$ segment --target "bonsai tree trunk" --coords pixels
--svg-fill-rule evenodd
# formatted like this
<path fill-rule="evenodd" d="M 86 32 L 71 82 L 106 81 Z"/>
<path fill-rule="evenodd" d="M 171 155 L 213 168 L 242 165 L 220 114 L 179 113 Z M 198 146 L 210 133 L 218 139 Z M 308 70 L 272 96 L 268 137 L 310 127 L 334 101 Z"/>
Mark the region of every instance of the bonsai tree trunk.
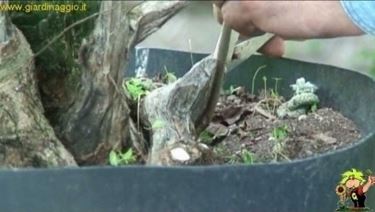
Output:
<path fill-rule="evenodd" d="M 155 90 L 145 97 L 143 107 L 143 111 L 145 122 L 151 124 L 156 121 L 162 122 L 164 126 L 157 129 L 152 129 L 152 148 L 148 162 L 151 164 L 163 165 L 196 164 L 207 163 L 210 158 L 210 152 L 208 147 L 204 144 L 198 142 L 197 136 L 203 129 L 207 127 L 213 115 L 215 107 L 218 101 L 224 75 L 226 62 L 230 60 L 234 49 L 234 46 L 239 34 L 231 35 L 231 29 L 224 24 L 219 39 L 216 49 L 213 55 L 206 58 L 194 65 L 190 71 L 177 81 L 167 86 Z"/>
<path fill-rule="evenodd" d="M 214 85 L 216 65 L 216 60 L 212 58 L 206 58 L 197 64 L 184 76 L 174 83 L 155 90 L 146 96 L 143 105 L 143 121 L 151 126 L 156 122 L 160 122 L 163 126 L 152 130 L 151 134 L 152 142 L 152 148 L 148 160 L 148 164 L 159 165 L 203 164 L 207 162 L 205 156 L 209 154 L 208 147 L 197 142 L 197 134 L 206 127 L 209 122 L 205 117 L 213 111 L 205 110 L 209 103 L 213 89 L 218 89 L 217 92 L 221 90 Z M 201 129 L 197 126 L 201 125 Z"/>
<path fill-rule="evenodd" d="M 133 2 L 121 1 L 102 1 L 100 13 L 94 30 L 89 38 L 83 42 L 80 54 L 80 59 L 82 75 L 80 85 L 73 105 L 65 112 L 60 114 L 60 119 L 55 129 L 63 142 L 72 153 L 80 164 L 101 164 L 106 163 L 110 150 L 125 147 L 134 147 L 143 158 L 147 154 L 146 143 L 142 134 L 136 130 L 134 122 L 130 116 L 130 110 L 121 86 L 128 61 L 129 51 L 135 44 L 157 29 L 162 23 L 184 6 L 184 2 L 177 1 L 169 2 L 146 2 L 134 8 Z"/>
<path fill-rule="evenodd" d="M 33 55 L 29 45 L 23 35 L 11 22 L 6 13 L 0 11 L 0 115 L 0 166 L 5 167 L 19 167 L 36 166 L 40 167 L 61 166 L 74 166 L 76 163 L 72 156 L 64 147 L 56 137 L 52 127 L 49 124 L 43 113 L 43 108 L 39 96 L 34 75 L 34 66 Z"/>
<path fill-rule="evenodd" d="M 76 161 L 60 142 L 61 139 L 65 145 L 73 154 L 78 162 L 82 164 L 102 164 L 106 162 L 109 150 L 126 146 L 133 146 L 142 154 L 146 154 L 145 142 L 142 134 L 136 131 L 124 96 L 120 89 L 124 72 L 127 64 L 129 48 L 152 32 L 172 15 L 184 6 L 185 2 L 147 2 L 132 10 L 140 2 L 108 1 L 103 1 L 95 29 L 92 34 L 82 45 L 80 57 L 82 77 L 79 88 L 76 92 L 70 94 L 75 100 L 66 111 L 57 115 L 59 121 L 54 126 L 55 132 L 45 117 L 34 73 L 33 55 L 29 45 L 23 35 L 11 22 L 6 13 L 0 13 L 0 59 L 0 162 L 0 166 L 17 167 L 32 166 L 39 167 L 76 165 Z M 56 138 L 55 131 L 60 139 Z M 129 17 L 132 17 L 132 24 Z"/>
<path fill-rule="evenodd" d="M 54 131 L 79 164 L 105 164 L 111 150 L 132 147 L 150 164 L 163 165 L 188 164 L 205 163 L 205 155 L 209 154 L 208 147 L 197 142 L 196 135 L 208 124 L 218 97 L 224 73 L 226 54 L 207 58 L 194 66 L 190 72 L 173 84 L 154 91 L 144 99 L 140 112 L 144 126 L 160 120 L 167 125 L 157 130 L 153 129 L 148 139 L 151 143 L 152 149 L 148 155 L 148 144 L 142 131 L 138 131 L 130 114 L 131 110 L 128 106 L 126 92 L 120 90 L 128 60 L 129 52 L 135 44 L 157 29 L 162 23 L 184 6 L 185 2 L 178 1 L 170 2 L 153 2 L 139 3 L 120 1 L 102 1 L 100 10 L 93 33 L 82 42 L 80 53 L 80 68 L 81 78 L 76 90 L 71 93 L 72 104 L 54 115 Z M 30 155 L 30 159 L 18 165 L 75 165 L 74 160 L 59 142 L 43 114 L 43 110 L 35 87 L 36 83 L 32 75 L 32 54 L 24 38 L 3 15 L 3 19 L 2 56 L 3 61 L 0 94 L 5 101 L 2 105 L 0 114 L 4 120 L 1 136 L 8 136 L 10 141 L 24 141 L 16 154 L 21 158 Z M 8 157 L 11 149 L 17 142 L 5 142 Z M 228 46 L 221 46 L 223 52 L 228 52 Z M 23 147 L 31 142 L 29 149 Z M 12 164 L 9 158 L 6 162 Z M 226 40 L 230 37 L 228 32 Z"/>

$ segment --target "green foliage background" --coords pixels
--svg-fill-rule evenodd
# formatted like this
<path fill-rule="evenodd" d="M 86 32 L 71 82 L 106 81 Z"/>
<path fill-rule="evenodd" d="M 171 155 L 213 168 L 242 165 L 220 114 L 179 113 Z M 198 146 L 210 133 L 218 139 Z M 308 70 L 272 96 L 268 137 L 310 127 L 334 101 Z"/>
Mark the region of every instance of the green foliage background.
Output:
<path fill-rule="evenodd" d="M 22 0 L 14 1 L 11 0 L 10 3 L 25 4 L 41 4 L 45 3 L 54 4 L 78 4 L 87 3 L 87 12 L 75 11 L 68 13 L 63 13 L 47 11 L 42 11 L 38 12 L 34 11 L 29 13 L 12 11 L 10 15 L 12 22 L 23 32 L 31 46 L 34 53 L 38 52 L 42 48 L 51 40 L 60 33 L 68 26 L 94 13 L 99 11 L 100 1 L 71 1 L 67 0 L 61 1 L 52 0 L 46 1 L 26 1 Z M 76 60 L 78 57 L 78 50 L 83 39 L 92 31 L 96 17 L 90 20 L 68 31 L 57 41 L 36 58 L 36 65 L 38 69 L 48 73 L 59 71 L 68 72 L 74 71 L 76 64 Z"/>

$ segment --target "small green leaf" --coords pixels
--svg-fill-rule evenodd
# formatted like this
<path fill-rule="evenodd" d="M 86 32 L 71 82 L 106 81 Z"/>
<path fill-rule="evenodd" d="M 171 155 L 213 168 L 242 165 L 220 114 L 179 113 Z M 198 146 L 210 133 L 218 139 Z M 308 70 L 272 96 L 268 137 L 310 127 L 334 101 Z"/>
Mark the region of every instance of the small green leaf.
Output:
<path fill-rule="evenodd" d="M 233 94 L 235 89 L 236 88 L 232 85 L 230 85 L 229 90 L 229 94 Z"/>
<path fill-rule="evenodd" d="M 123 88 L 128 91 L 133 100 L 137 100 L 144 95 L 147 95 L 149 91 L 152 87 L 152 81 L 149 79 L 142 79 L 144 80 L 137 78 L 132 78 L 128 80 L 123 84 Z"/>
<path fill-rule="evenodd" d="M 312 105 L 310 109 L 312 113 L 313 112 L 316 112 L 318 108 L 318 104 L 316 103 Z"/>
<path fill-rule="evenodd" d="M 177 79 L 176 75 L 172 72 L 168 71 L 167 67 L 165 66 L 164 65 L 164 69 L 166 73 L 164 77 L 165 82 L 168 84 L 175 82 Z"/>
<path fill-rule="evenodd" d="M 132 148 L 129 149 L 129 150 L 122 154 L 121 155 L 121 164 L 125 164 L 125 165 L 133 163 L 136 161 L 136 157 L 134 156 Z"/>
<path fill-rule="evenodd" d="M 136 162 L 136 157 L 133 153 L 133 151 L 131 147 L 129 150 L 124 153 L 120 153 L 113 150 L 110 152 L 109 157 L 109 164 L 113 166 L 125 165 L 130 164 Z"/>
<path fill-rule="evenodd" d="M 173 74 L 175 73 L 168 72 L 165 77 L 166 77 L 166 80 L 168 84 L 175 82 L 177 79 L 177 77 Z"/>
<path fill-rule="evenodd" d="M 128 150 L 128 151 L 121 155 L 122 159 L 127 160 L 125 159 L 129 159 L 133 156 L 133 152 L 131 148 Z"/>
<path fill-rule="evenodd" d="M 117 154 L 114 150 L 111 150 L 110 154 L 109 155 L 109 161 L 110 165 L 114 166 L 118 166 L 120 162 L 120 159 Z"/>
<path fill-rule="evenodd" d="M 213 139 L 214 135 L 206 130 L 205 130 L 201 132 L 199 136 L 199 137 L 202 142 L 208 144 L 206 143 L 211 143 L 212 139 Z"/>
<path fill-rule="evenodd" d="M 273 90 L 275 89 L 271 89 L 271 97 L 274 98 L 279 98 L 279 94 L 278 93 Z"/>
<path fill-rule="evenodd" d="M 245 149 L 241 151 L 241 157 L 244 164 L 250 165 L 254 163 L 252 153 L 249 151 Z"/>
<path fill-rule="evenodd" d="M 287 138 L 288 134 L 288 129 L 287 125 L 285 125 L 283 126 L 274 128 L 272 131 L 272 137 L 277 140 L 282 140 L 286 138 Z"/>

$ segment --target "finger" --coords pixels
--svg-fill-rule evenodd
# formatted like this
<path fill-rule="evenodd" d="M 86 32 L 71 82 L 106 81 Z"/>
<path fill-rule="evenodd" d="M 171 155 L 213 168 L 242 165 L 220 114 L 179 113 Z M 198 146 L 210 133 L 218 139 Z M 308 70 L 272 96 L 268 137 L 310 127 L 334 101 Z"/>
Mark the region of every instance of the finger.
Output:
<path fill-rule="evenodd" d="M 285 48 L 284 43 L 284 39 L 278 36 L 273 36 L 270 40 L 265 43 L 258 51 L 259 52 L 266 55 L 273 57 L 280 57 L 284 54 Z"/>
<path fill-rule="evenodd" d="M 259 30 L 255 30 L 251 36 L 247 36 L 247 35 L 240 34 L 238 40 L 240 42 L 250 39 L 252 37 L 261 36 L 265 34 L 265 32 Z"/>
<path fill-rule="evenodd" d="M 242 6 L 243 5 L 236 1 L 227 1 L 221 8 L 221 12 L 222 18 L 228 26 L 240 33 L 242 35 L 247 36 L 251 36 L 257 29 L 251 21 L 251 20 L 246 17 L 247 15 Z"/>
<path fill-rule="evenodd" d="M 223 18 L 220 7 L 219 7 L 215 4 L 213 4 L 213 14 L 216 20 L 221 24 L 222 24 L 223 20 Z"/>
<path fill-rule="evenodd" d="M 222 6 L 225 2 L 225 0 L 214 0 L 213 3 L 214 4 L 219 8 L 221 9 Z"/>

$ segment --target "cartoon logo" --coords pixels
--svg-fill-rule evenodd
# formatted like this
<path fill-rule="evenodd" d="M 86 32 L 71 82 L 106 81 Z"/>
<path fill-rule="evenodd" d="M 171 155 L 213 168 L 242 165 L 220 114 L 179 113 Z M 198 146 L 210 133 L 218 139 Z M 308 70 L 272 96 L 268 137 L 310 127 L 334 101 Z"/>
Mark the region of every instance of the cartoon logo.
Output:
<path fill-rule="evenodd" d="M 346 171 L 341 175 L 341 179 L 340 183 L 336 186 L 336 193 L 339 197 L 338 209 L 335 211 L 369 211 L 370 209 L 365 206 L 366 193 L 370 188 L 371 186 L 375 185 L 375 176 L 367 175 L 367 182 L 365 179 L 365 175 L 361 171 L 354 169 L 350 170 Z M 348 206 L 348 202 L 349 198 L 352 202 L 352 206 Z M 368 172 L 371 173 L 371 171 Z"/>

